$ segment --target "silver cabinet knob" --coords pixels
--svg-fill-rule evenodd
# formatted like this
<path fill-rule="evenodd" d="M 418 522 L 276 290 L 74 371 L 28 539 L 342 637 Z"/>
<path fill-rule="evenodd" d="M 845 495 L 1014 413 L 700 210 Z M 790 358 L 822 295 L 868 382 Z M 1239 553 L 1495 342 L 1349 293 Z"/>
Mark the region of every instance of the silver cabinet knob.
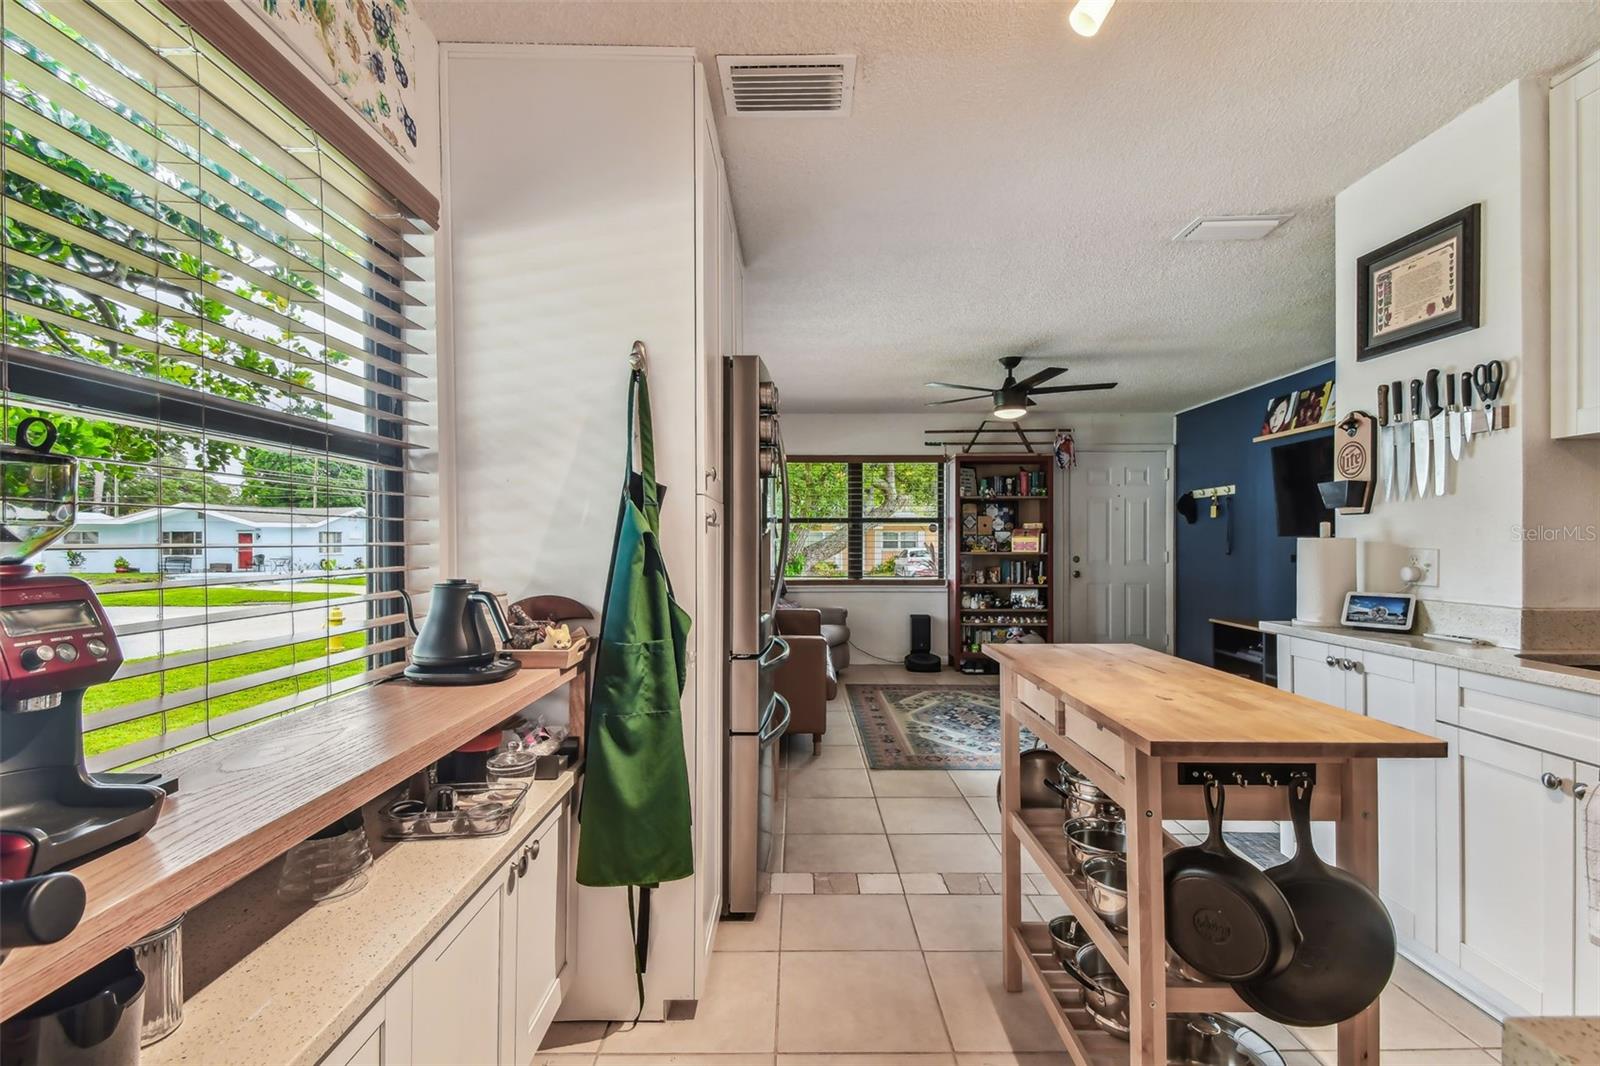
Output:
<path fill-rule="evenodd" d="M 707 483 L 717 480 L 718 474 L 717 470 L 715 466 L 708 467 L 705 475 L 705 479 Z"/>
<path fill-rule="evenodd" d="M 529 846 L 529 856 L 531 860 L 537 860 L 539 856 L 541 847 L 541 842 L 536 840 Z"/>
<path fill-rule="evenodd" d="M 1580 782 L 1575 782 L 1572 789 L 1572 795 L 1577 801 L 1582 801 L 1587 797 L 1590 785 Z"/>
<path fill-rule="evenodd" d="M 1541 784 L 1546 788 L 1553 791 L 1560 791 L 1564 783 L 1563 779 L 1551 772 L 1546 771 L 1540 777 Z"/>
<path fill-rule="evenodd" d="M 720 525 L 720 517 L 718 513 L 714 511 L 708 513 L 705 518 L 705 525 L 709 528 L 714 528 Z"/>
<path fill-rule="evenodd" d="M 1325 659 L 1326 666 L 1332 667 L 1337 666 L 1340 661 L 1330 654 Z"/>
<path fill-rule="evenodd" d="M 526 875 L 530 860 L 528 847 L 525 846 L 523 849 L 516 865 L 518 878 L 522 877 Z"/>

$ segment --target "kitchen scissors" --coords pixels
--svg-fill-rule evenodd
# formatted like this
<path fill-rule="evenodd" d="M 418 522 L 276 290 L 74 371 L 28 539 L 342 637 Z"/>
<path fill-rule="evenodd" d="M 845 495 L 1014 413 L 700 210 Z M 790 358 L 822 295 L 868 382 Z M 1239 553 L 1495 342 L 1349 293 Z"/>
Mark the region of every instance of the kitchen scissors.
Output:
<path fill-rule="evenodd" d="M 1474 384 L 1484 400 L 1485 412 L 1489 429 L 1494 429 L 1494 420 L 1493 411 L 1495 402 L 1500 394 L 1505 375 L 1505 369 L 1503 361 L 1495 359 L 1477 365 L 1473 371 Z"/>

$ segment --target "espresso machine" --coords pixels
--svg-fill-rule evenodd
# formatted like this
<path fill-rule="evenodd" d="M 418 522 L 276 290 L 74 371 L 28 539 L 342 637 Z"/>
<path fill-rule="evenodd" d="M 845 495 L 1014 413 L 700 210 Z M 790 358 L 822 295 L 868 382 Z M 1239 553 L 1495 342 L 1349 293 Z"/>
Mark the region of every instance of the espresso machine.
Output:
<path fill-rule="evenodd" d="M 83 886 L 61 868 L 144 834 L 156 821 L 166 794 L 151 774 L 90 774 L 83 757 L 82 700 L 86 689 L 111 679 L 124 660 L 104 609 L 87 583 L 72 576 L 35 573 L 27 561 L 69 530 L 76 517 L 77 461 L 51 452 L 57 431 L 47 420 L 35 417 L 19 423 L 14 444 L 0 444 L 0 883 L 0 949 L 60 940 L 75 925 L 83 909 Z"/>

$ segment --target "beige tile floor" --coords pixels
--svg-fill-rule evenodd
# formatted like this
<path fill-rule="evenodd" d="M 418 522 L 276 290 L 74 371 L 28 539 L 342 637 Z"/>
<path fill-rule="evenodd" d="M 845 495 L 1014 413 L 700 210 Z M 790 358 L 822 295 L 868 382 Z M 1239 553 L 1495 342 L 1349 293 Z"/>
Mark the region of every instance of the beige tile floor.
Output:
<path fill-rule="evenodd" d="M 785 853 L 754 921 L 722 923 L 706 995 L 692 1020 L 641 1024 L 565 1023 L 554 1026 L 536 1063 L 554 1066 L 1065 1066 L 1070 1063 L 1033 993 L 1006 994 L 1000 981 L 998 820 L 994 800 L 997 772 L 875 771 L 867 769 L 843 692 L 830 710 L 824 745 L 814 751 L 809 738 L 791 738 L 784 753 Z M 1484 1066 L 1499 1061 L 1499 1024 L 1403 959 L 1383 999 L 1382 1066 Z M 1283 1052 L 1286 1066 L 1334 1064 L 1332 1030 L 1290 1030 L 1256 1017 L 1244 1016 Z M 912 675 L 893 667 L 853 666 L 845 680 L 856 683 L 971 683 L 957 674 Z M 1040 875 L 1029 877 L 1025 916 L 1049 917 L 1065 910 Z"/>

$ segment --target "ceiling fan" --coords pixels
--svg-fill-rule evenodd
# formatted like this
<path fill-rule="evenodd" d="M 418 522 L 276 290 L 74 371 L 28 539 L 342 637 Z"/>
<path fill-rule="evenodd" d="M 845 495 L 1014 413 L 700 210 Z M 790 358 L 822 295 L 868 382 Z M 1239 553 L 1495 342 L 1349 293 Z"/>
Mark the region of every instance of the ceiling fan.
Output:
<path fill-rule="evenodd" d="M 1033 395 L 1102 390 L 1114 388 L 1116 383 L 1103 383 L 1041 387 L 1046 382 L 1066 372 L 1066 367 L 1047 367 L 1018 382 L 1014 376 L 1014 370 L 1022 361 L 1021 356 L 1006 356 L 998 360 L 1006 372 L 1006 378 L 998 388 L 940 382 L 926 382 L 927 387 L 967 390 L 976 394 L 948 400 L 929 402 L 927 406 L 954 404 L 984 398 L 982 394 L 987 394 L 994 404 L 992 413 L 994 417 L 1007 420 L 1017 420 L 1025 415 L 1028 407 L 1036 406 Z"/>

